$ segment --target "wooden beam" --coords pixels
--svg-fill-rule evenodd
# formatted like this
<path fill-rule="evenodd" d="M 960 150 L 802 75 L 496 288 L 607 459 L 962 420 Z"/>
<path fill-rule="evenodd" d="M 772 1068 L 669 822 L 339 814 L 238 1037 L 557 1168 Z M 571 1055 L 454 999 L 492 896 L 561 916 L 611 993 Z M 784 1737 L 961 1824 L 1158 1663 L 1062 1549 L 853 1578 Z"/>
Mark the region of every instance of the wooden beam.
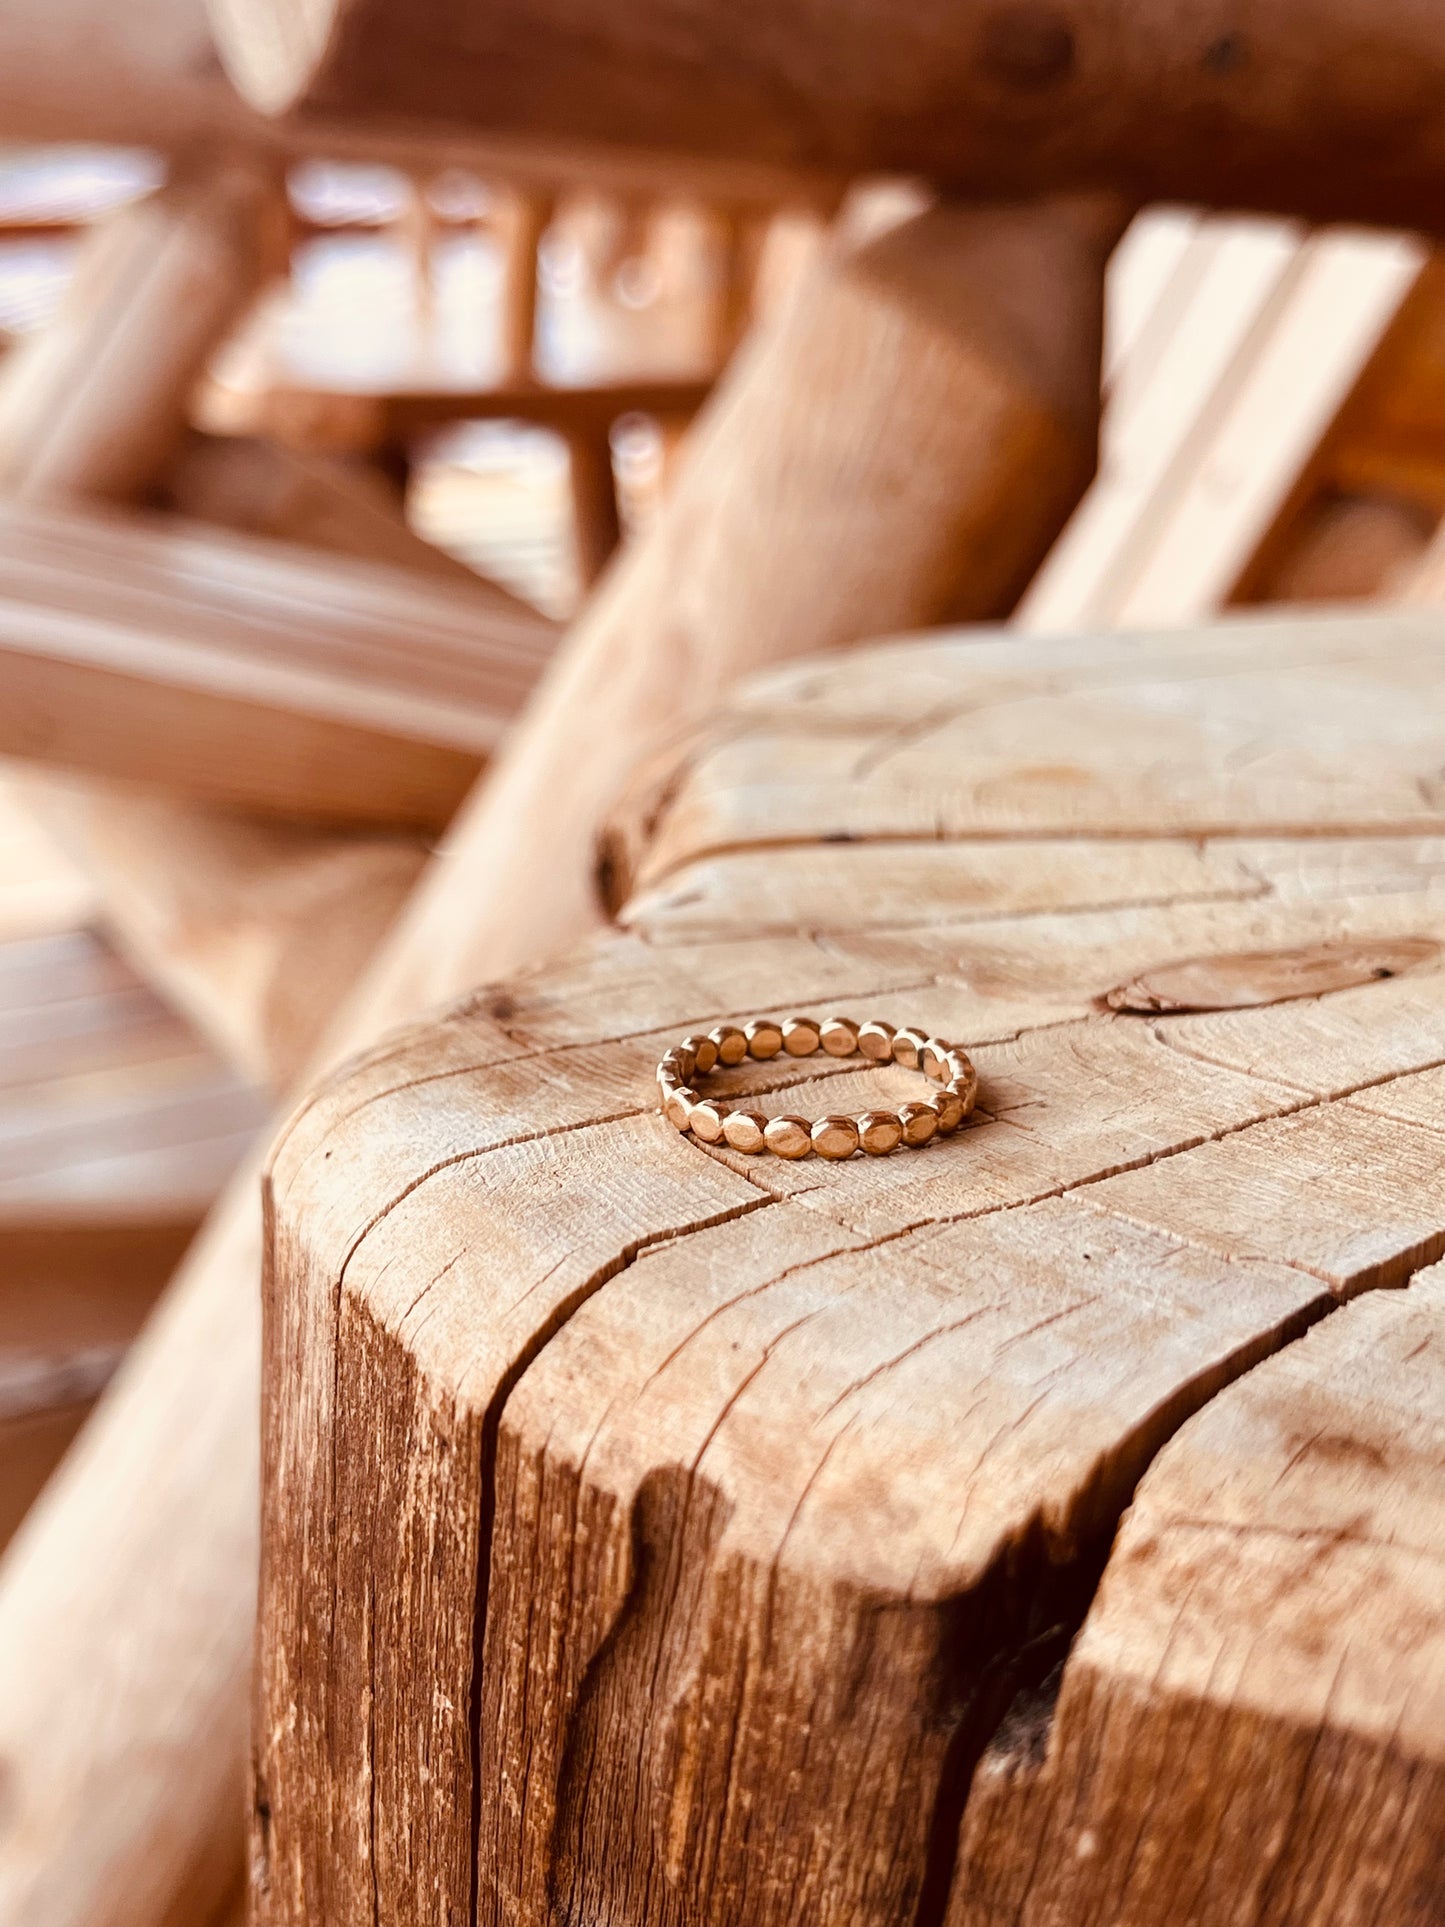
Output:
<path fill-rule="evenodd" d="M 245 1076 L 280 1095 L 291 1089 L 334 1018 L 338 1001 L 380 943 L 430 859 L 430 845 L 418 838 L 319 831 L 203 807 L 160 793 L 124 793 L 50 778 L 21 790 L 43 823 L 101 890 L 103 922 L 125 954 Z"/>
<path fill-rule="evenodd" d="M 468 591 L 402 571 L 215 532 L 196 525 L 9 503 L 0 513 L 0 752 L 294 818 L 441 827 L 525 698 L 552 646 L 552 625 L 532 614 L 500 614 Z"/>
<path fill-rule="evenodd" d="M 1038 633 L 1078 624 L 1148 628 L 1202 619 L 1233 600 L 1267 592 L 1269 576 L 1292 544 L 1301 510 L 1330 485 L 1332 452 L 1361 390 L 1402 367 L 1391 341 L 1411 302 L 1427 256 L 1414 237 L 1323 232 L 1306 238 L 1283 226 L 1222 222 L 1205 225 L 1176 271 L 1177 286 L 1160 296 L 1160 338 L 1141 342 L 1137 362 L 1122 367 L 1111 398 L 1110 457 L 1100 481 L 1024 601 L 1020 621 Z"/>
<path fill-rule="evenodd" d="M 649 194 L 664 186 L 719 204 L 835 207 L 845 182 L 835 173 L 757 163 L 681 161 L 662 169 L 645 146 L 598 149 L 568 132 L 562 137 L 497 137 L 473 127 L 438 125 L 433 117 L 386 117 L 359 124 L 351 115 L 300 115 L 276 121 L 248 106 L 220 70 L 204 0 L 136 0 L 122 18 L 99 0 L 15 0 L 0 20 L 0 123 L 11 141 L 106 143 L 180 152 L 220 141 L 281 157 L 302 155 L 421 166 L 438 173 L 453 165 L 543 195 L 586 184 L 612 191 Z"/>
<path fill-rule="evenodd" d="M 659 738 L 702 715 L 709 699 L 743 668 L 960 616 L 1006 615 L 1082 491 L 1095 463 L 1103 263 L 1117 230 L 1113 209 L 1048 203 L 1023 211 L 937 207 L 855 250 L 837 249 L 799 295 L 736 359 L 692 437 L 656 529 L 626 552 L 578 623 L 495 772 L 453 832 L 460 861 L 490 879 L 486 902 L 455 917 L 456 899 L 427 891 L 406 1005 L 432 1002 L 426 971 L 478 981 L 564 947 L 600 921 L 592 841 L 603 811 Z M 1011 349 L 998 348 L 1005 311 Z"/>
<path fill-rule="evenodd" d="M 691 472 L 634 550 L 642 562 L 614 572 L 607 653 L 626 698 L 627 737 L 613 746 L 620 769 L 651 722 L 664 727 L 697 715 L 713 690 L 749 665 L 798 648 L 824 648 L 937 607 L 973 580 L 978 596 L 1007 601 L 1082 484 L 1092 460 L 1102 257 L 1107 237 L 1056 209 L 1035 215 L 943 214 L 890 248 L 828 263 L 808 304 L 738 364 Z M 170 1927 L 199 1894 L 219 1903 L 238 1858 L 235 1791 L 245 1753 L 256 1569 L 254 1429 L 260 1370 L 256 1280 L 259 1241 L 253 1173 L 215 1215 L 123 1381 L 108 1396 L 0 1582 L 0 1750 L 10 1762 L 15 1827 L 0 1836 L 0 1898 L 38 1927 L 90 1916 L 112 1927 Z M 441 859 L 438 899 L 453 907 L 439 948 L 427 891 L 388 942 L 380 971 L 337 1026 L 331 1050 L 363 1047 L 438 992 L 460 994 L 478 981 L 461 922 L 495 940 L 485 845 L 461 839 Z M 589 844 L 613 771 L 590 759 L 545 939 L 592 920 Z M 796 581 L 795 597 L 760 629 L 752 606 L 712 595 L 709 586 L 741 584 L 763 563 L 759 594 Z M 793 453 L 808 451 L 786 493 L 786 528 L 744 511 Z M 842 348 L 861 373 L 839 396 L 825 374 Z M 890 452 L 918 416 L 902 498 Z M 593 699 L 588 676 L 562 664 L 556 681 L 576 684 L 582 714 Z M 105 1588 L 74 1585 L 77 1558 L 109 1575 Z M 686 587 L 694 611 L 679 654 L 678 595 Z M 595 718 L 599 741 L 621 727 L 611 706 Z M 553 867 L 544 861 L 532 884 L 551 890 Z"/>
<path fill-rule="evenodd" d="M 305 108 L 361 116 L 396 114 L 653 146 L 671 152 L 925 175 L 984 196 L 1105 184 L 1135 199 L 1260 206 L 1322 217 L 1433 223 L 1445 182 L 1445 26 L 1399 0 L 1364 20 L 1346 4 L 1269 0 L 1242 22 L 1225 0 L 1190 9 L 1158 8 L 1142 20 L 1113 0 L 1054 0 L 1042 7 L 934 4 L 901 24 L 888 6 L 826 5 L 776 16 L 765 35 L 725 4 L 693 7 L 686 36 L 672 34 L 667 0 L 645 0 L 621 18 L 607 6 L 513 0 L 477 11 L 453 4 L 420 16 L 397 0 L 315 0 L 302 11 L 282 0 L 210 0 L 220 50 L 243 93 L 268 112 Z"/>
<path fill-rule="evenodd" d="M 260 1095 L 235 1078 L 83 922 L 82 916 L 31 936 L 0 941 L 0 1545 L 7 1541 L 119 1363 L 215 1194 L 246 1147 L 261 1111 Z"/>
<path fill-rule="evenodd" d="M 0 490 L 62 496 L 80 486 L 93 493 L 124 497 L 143 485 L 179 438 L 191 387 L 202 371 L 215 338 L 227 330 L 267 278 L 283 265 L 279 186 L 272 170 L 247 158 L 208 165 L 180 175 L 155 194 L 125 207 L 94 232 L 51 324 L 29 336 L 7 359 L 0 389 Z M 144 318 L 140 326 L 124 326 L 127 314 Z"/>
<path fill-rule="evenodd" d="M 568 439 L 568 470 L 573 540 L 578 579 L 584 590 L 595 584 L 621 541 L 621 524 L 610 436 L 574 432 Z"/>
<path fill-rule="evenodd" d="M 368 453 L 402 447 L 429 433 L 463 421 L 512 420 L 547 428 L 563 436 L 604 434 L 622 416 L 639 413 L 672 425 L 692 420 L 713 388 L 710 379 L 659 379 L 554 387 L 530 380 L 479 390 L 398 390 L 375 393 L 295 386 L 283 381 L 244 391 L 211 380 L 200 397 L 199 414 L 204 425 L 226 435 L 265 436 L 305 450 L 339 453 Z"/>

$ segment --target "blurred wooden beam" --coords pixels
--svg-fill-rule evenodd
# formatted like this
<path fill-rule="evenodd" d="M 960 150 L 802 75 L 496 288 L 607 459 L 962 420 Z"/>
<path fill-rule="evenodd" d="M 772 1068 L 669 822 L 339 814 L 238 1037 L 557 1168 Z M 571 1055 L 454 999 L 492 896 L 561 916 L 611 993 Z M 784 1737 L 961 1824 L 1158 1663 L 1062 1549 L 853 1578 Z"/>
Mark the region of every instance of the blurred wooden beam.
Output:
<path fill-rule="evenodd" d="M 213 531 L 196 524 L 0 502 L 0 753 L 167 788 L 188 796 L 307 819 L 436 828 L 443 825 L 532 686 L 552 647 L 553 629 L 541 616 L 497 611 L 461 588 L 411 572 Z"/>
<path fill-rule="evenodd" d="M 1429 227 L 1445 204 L 1445 18 L 1408 0 L 1381 0 L 1367 13 L 1345 0 L 1263 0 L 1243 19 L 1229 0 L 1143 10 L 1111 0 L 1049 0 L 1049 4 L 935 4 L 901 15 L 883 0 L 774 7 L 762 32 L 754 15 L 720 0 L 692 6 L 679 33 L 674 0 L 638 0 L 622 11 L 606 0 L 494 0 L 482 9 L 453 0 L 421 10 L 400 0 L 210 0 L 220 50 L 243 93 L 266 112 L 320 111 L 370 121 L 390 115 L 655 147 L 661 152 L 869 172 L 917 172 L 979 197 L 1109 186 L 1137 203 L 1170 199 Z"/>
<path fill-rule="evenodd" d="M 7 1540 L 111 1376 L 189 1241 L 208 1204 L 246 1147 L 261 1110 L 259 1095 L 231 1074 L 92 931 L 73 924 L 43 936 L 0 942 L 0 1544 Z"/>
<path fill-rule="evenodd" d="M 359 125 L 351 115 L 300 115 L 277 123 L 245 103 L 220 69 L 203 0 L 135 0 L 120 11 L 97 0 L 12 0 L 0 13 L 0 119 L 7 141 L 106 143 L 178 151 L 222 140 L 283 157 L 311 155 L 402 165 L 420 163 L 437 173 L 451 166 L 548 194 L 583 182 L 618 191 L 652 193 L 662 180 L 670 191 L 743 206 L 836 206 L 843 183 L 835 173 L 736 161 L 673 163 L 664 169 L 646 147 L 614 147 L 602 152 L 573 136 L 501 138 L 467 127 L 438 125 L 433 117 L 383 116 Z"/>
<path fill-rule="evenodd" d="M 128 958 L 248 1077 L 278 1093 L 291 1088 L 335 1015 L 337 1000 L 377 947 L 431 857 L 427 843 L 398 835 L 328 834 L 181 802 L 160 792 L 127 794 L 51 779 L 26 791 L 47 829 L 103 887 L 103 920 Z"/>
<path fill-rule="evenodd" d="M 663 378 L 551 387 L 531 379 L 480 390 L 399 390 L 371 393 L 301 386 L 283 380 L 247 391 L 209 382 L 201 395 L 198 414 L 205 425 L 223 433 L 266 436 L 294 446 L 345 453 L 370 452 L 403 446 L 432 431 L 466 421 L 516 421 L 550 429 L 564 437 L 604 435 L 615 421 L 628 414 L 641 414 L 669 424 L 686 423 L 700 410 L 712 387 L 711 380 Z"/>
<path fill-rule="evenodd" d="M 482 578 L 461 561 L 416 534 L 405 522 L 396 492 L 379 472 L 365 463 L 253 437 L 212 436 L 192 430 L 170 457 L 152 494 L 157 503 L 195 521 L 417 571 L 467 588 L 479 606 L 486 604 L 519 619 L 535 619 L 535 611 L 501 587 Z"/>
<path fill-rule="evenodd" d="M 1308 236 L 1292 224 L 1226 220 L 1204 222 L 1184 248 L 1111 386 L 1102 472 L 1019 607 L 1019 625 L 1039 632 L 1077 627 L 1147 628 L 1198 620 L 1234 602 L 1339 596 L 1369 581 L 1375 586 L 1420 543 L 1445 502 L 1445 463 L 1424 459 L 1445 416 L 1445 306 L 1439 274 L 1416 238 L 1328 230 Z"/>
<path fill-rule="evenodd" d="M 280 192 L 274 170 L 251 159 L 222 160 L 183 171 L 158 192 L 120 209 L 93 233 L 51 324 L 29 336 L 7 357 L 0 387 L 0 489 L 55 495 L 77 490 L 122 497 L 142 487 L 179 438 L 191 389 L 217 339 L 285 261 Z"/>

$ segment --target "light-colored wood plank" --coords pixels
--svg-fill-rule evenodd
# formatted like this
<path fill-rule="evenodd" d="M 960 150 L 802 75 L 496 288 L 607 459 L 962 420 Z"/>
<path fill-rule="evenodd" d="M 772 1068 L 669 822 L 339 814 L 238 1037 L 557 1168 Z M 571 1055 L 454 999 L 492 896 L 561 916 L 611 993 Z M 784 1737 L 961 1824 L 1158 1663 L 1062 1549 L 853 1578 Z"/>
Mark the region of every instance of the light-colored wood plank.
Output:
<path fill-rule="evenodd" d="M 382 823 L 443 824 L 522 701 L 550 651 L 554 631 L 544 619 L 416 574 L 205 529 L 200 525 L 11 503 L 0 507 L 0 747 L 12 754 L 175 789 L 194 796 L 299 816 Z"/>
<path fill-rule="evenodd" d="M 1138 551 L 1159 529 L 1220 413 L 1222 387 L 1248 352 L 1298 254 L 1303 234 L 1295 223 L 1215 219 L 1198 223 L 1136 332 L 1118 351 L 1102 427 L 1100 473 L 1023 598 L 1015 617 L 1020 627 L 1039 633 L 1115 625 L 1121 582 Z M 1115 255 L 1110 282 L 1129 263 Z"/>

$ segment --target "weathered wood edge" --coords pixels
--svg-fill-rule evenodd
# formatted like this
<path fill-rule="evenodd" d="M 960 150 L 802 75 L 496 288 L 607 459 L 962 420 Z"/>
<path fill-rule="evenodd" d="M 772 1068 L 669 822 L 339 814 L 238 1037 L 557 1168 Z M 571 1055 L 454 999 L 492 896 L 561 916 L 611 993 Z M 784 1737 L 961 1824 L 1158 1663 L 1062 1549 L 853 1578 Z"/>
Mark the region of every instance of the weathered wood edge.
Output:
<path fill-rule="evenodd" d="M 437 1039 L 417 1043 L 427 1063 L 435 1067 L 427 1075 L 434 1078 L 438 1066 L 451 1066 L 444 1075 L 469 1075 L 474 1068 L 479 1078 L 469 1098 L 477 1107 L 495 1111 L 495 1093 L 486 1093 L 486 1065 L 494 1072 L 508 1062 L 514 1062 L 524 1046 L 536 1047 L 539 1035 L 567 1035 L 570 1028 L 574 1048 L 581 1048 L 575 1026 L 567 1022 L 566 1011 L 578 1002 L 578 993 L 586 988 L 586 965 L 582 965 L 581 980 L 541 982 L 530 995 L 504 991 L 500 999 L 481 1006 L 482 1015 L 456 1020 L 437 1049 Z M 305 1315 L 335 1321 L 337 1280 L 345 1280 L 349 1260 L 366 1235 L 366 1226 L 337 1226 L 326 1233 L 326 1243 L 319 1248 L 314 1239 L 308 1239 L 309 1251 L 296 1251 L 281 1245 L 279 1252 L 291 1279 L 295 1304 L 295 1283 L 303 1269 L 322 1298 L 331 1300 L 331 1310 L 313 1308 Z M 478 1461 L 495 1435 L 496 1413 L 516 1380 L 516 1374 L 503 1374 L 503 1380 L 488 1387 L 477 1386 L 462 1395 L 463 1410 L 452 1421 L 462 1425 L 462 1435 L 457 1441 L 457 1461 Z M 334 1095 L 313 1106 L 278 1154 L 276 1177 L 288 1186 L 301 1163 L 338 1128 Z M 389 1367 L 382 1353 L 387 1353 L 387 1339 L 376 1323 L 376 1312 L 368 1312 L 345 1288 L 341 1294 L 341 1318 L 361 1318 L 351 1329 L 351 1343 L 361 1348 L 355 1357 L 363 1357 L 381 1348 L 365 1378 L 369 1393 L 383 1393 L 388 1372 L 398 1361 L 393 1356 Z M 413 1102 L 403 1094 L 407 1077 L 385 1053 L 341 1090 L 340 1106 L 354 1113 L 359 1104 L 371 1107 L 388 1098 L 401 1098 L 401 1102 Z M 632 1112 L 642 1112 L 647 1101 L 644 1079 L 649 1067 L 650 1043 L 635 1054 L 640 1060 L 625 1090 L 603 1071 L 601 1088 L 607 1097 L 606 1117 L 617 1118 Z M 716 1222 L 764 1202 L 746 1187 L 742 1190 L 711 1191 L 707 1205 L 699 1217 L 696 1199 L 691 1204 L 696 1222 Z M 314 1859 L 308 1869 L 290 1869 L 302 1879 L 292 1900 L 300 1900 L 304 1891 L 307 1906 L 314 1906 L 326 1895 L 326 1904 L 336 1904 L 357 1898 L 328 1892 L 328 1869 Z M 645 1167 L 654 1174 L 660 1157 L 666 1165 L 682 1147 L 662 1128 L 648 1121 L 625 1129 L 643 1129 L 645 1137 Z M 287 1374 L 295 1374 L 304 1346 L 296 1332 L 281 1340 L 281 1349 L 270 1361 L 269 1383 L 287 1385 Z M 696 976 L 690 984 L 684 960 L 675 960 L 682 966 L 678 980 L 687 985 L 690 1002 L 678 1010 L 677 1023 L 685 1023 L 697 1017 L 697 1008 L 709 1009 L 703 1000 L 718 989 L 704 990 L 697 987 Z M 474 1470 L 466 1475 L 466 1490 L 452 1492 L 449 1512 L 459 1504 L 461 1513 L 483 1508 L 487 1496 L 474 1482 L 479 1473 Z M 599 1264 L 593 1264 L 581 1289 L 585 1293 L 616 1274 L 618 1258 L 614 1250 Z M 469 1771 L 475 1771 L 467 1756 L 471 1748 L 460 1748 L 459 1734 L 453 1730 L 450 1739 L 457 1782 L 453 1790 L 459 1793 Z M 476 1134 L 476 1112 L 463 1105 L 458 1113 L 449 1101 L 446 1120 L 472 1140 Z M 472 1668 L 472 1641 L 457 1634 L 457 1644 L 446 1656 L 452 1670 L 462 1667 L 467 1676 Z M 415 1401 L 418 1412 L 435 1408 L 435 1389 L 413 1385 L 403 1403 Z M 625 1031 L 629 1013 L 612 1006 L 600 1034 L 615 1037 Z M 394 1121 L 372 1134 L 372 1142 L 379 1151 L 402 1138 Z M 507 1127 L 497 1141 L 500 1145 L 516 1138 L 516 1115 L 503 1104 L 497 1127 Z M 273 1424 L 268 1419 L 268 1479 L 278 1475 L 280 1461 L 271 1455 L 280 1450 Z M 726 946 L 726 976 L 733 990 L 738 986 L 738 946 Z M 317 1524 L 323 1506 L 335 1504 L 335 1493 L 318 1493 L 318 1510 L 310 1515 L 312 1532 L 324 1532 L 324 1524 Z M 528 1103 L 531 1132 L 557 1130 L 557 1122 L 544 1123 Z M 376 1410 L 369 1396 L 357 1401 L 364 1409 L 368 1424 L 376 1423 Z M 369 1183 L 359 1188 L 371 1197 L 381 1197 L 386 1189 Z M 531 1356 L 552 1332 L 543 1329 L 532 1340 Z M 657 998 L 649 993 L 644 1000 L 655 1021 Z M 452 1899 L 463 1911 L 470 1902 L 457 1891 Z M 368 1597 L 361 1571 L 352 1575 L 362 1581 L 355 1596 Z M 870 956 L 871 978 L 877 984 L 877 956 Z M 312 1333 L 312 1337 L 320 1337 L 323 1350 L 332 1342 L 326 1333 Z M 804 978 L 797 982 L 800 998 L 810 993 Z M 722 1183 L 722 1172 L 713 1172 L 709 1178 L 711 1185 Z M 771 946 L 770 966 L 776 974 L 776 946 Z M 642 966 L 640 991 L 652 971 Z M 426 1175 L 410 1174 L 406 1182 L 426 1181 Z M 682 1166 L 678 1166 L 678 1180 L 685 1184 L 693 1174 L 682 1175 Z M 461 1556 L 471 1547 L 454 1547 Z M 332 1415 L 320 1412 L 313 1415 L 324 1420 Z M 341 1234 L 341 1243 L 333 1243 L 333 1235 Z M 557 1321 L 558 1312 L 552 1312 L 551 1323 Z M 396 1439 L 399 1450 L 406 1443 L 401 1439 Z M 355 1411 L 352 1420 L 360 1420 L 360 1411 Z M 331 1856 L 336 1861 L 344 1861 L 346 1856 Z M 368 1140 L 363 1136 L 359 1143 L 363 1148 Z M 1183 1023 L 1196 1023 L 1196 1019 L 1183 1019 Z M 433 1157 L 429 1170 L 437 1168 Z M 281 1225 L 281 1237 L 285 1237 L 285 1226 Z M 291 1787 L 293 1798 L 300 1791 Z M 320 1892 L 311 1884 L 320 1882 Z M 538 1011 L 544 1019 L 538 1024 Z M 392 1873 L 402 1873 L 397 1866 Z"/>

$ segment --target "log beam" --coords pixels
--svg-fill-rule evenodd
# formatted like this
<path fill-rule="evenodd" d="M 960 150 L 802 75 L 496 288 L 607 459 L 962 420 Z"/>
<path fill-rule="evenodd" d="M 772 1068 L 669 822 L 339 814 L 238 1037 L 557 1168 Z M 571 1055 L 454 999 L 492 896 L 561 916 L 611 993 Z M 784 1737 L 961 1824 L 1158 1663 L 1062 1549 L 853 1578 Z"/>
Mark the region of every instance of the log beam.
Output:
<path fill-rule="evenodd" d="M 136 0 L 121 14 L 98 0 L 13 0 L 0 19 L 0 121 L 10 141 L 107 143 L 180 153 L 221 140 L 277 160 L 307 154 L 440 172 L 453 165 L 546 197 L 583 184 L 609 192 L 654 194 L 661 177 L 657 157 L 640 143 L 598 150 L 567 131 L 561 138 L 527 134 L 501 138 L 471 126 L 439 124 L 433 115 L 369 118 L 305 113 L 277 121 L 250 108 L 221 70 L 204 0 Z M 737 162 L 675 161 L 664 170 L 668 187 L 711 203 L 765 209 L 779 204 L 833 209 L 845 184 L 833 173 Z"/>
<path fill-rule="evenodd" d="M 1104 185 L 1139 200 L 1264 207 L 1321 218 L 1436 225 L 1445 187 L 1445 29 L 1435 11 L 1396 0 L 1364 14 L 1348 0 L 1267 0 L 1244 14 L 1229 0 L 1139 10 L 1122 0 L 978 0 L 918 7 L 904 21 L 886 4 L 791 7 L 759 21 L 720 0 L 690 6 L 683 34 L 668 0 L 644 0 L 620 15 L 603 0 L 499 0 L 481 9 L 446 0 L 421 8 L 394 0 L 210 0 L 220 50 L 240 88 L 259 108 L 373 116 L 388 113 L 653 146 L 662 151 L 864 171 L 917 172 L 985 197 Z"/>

